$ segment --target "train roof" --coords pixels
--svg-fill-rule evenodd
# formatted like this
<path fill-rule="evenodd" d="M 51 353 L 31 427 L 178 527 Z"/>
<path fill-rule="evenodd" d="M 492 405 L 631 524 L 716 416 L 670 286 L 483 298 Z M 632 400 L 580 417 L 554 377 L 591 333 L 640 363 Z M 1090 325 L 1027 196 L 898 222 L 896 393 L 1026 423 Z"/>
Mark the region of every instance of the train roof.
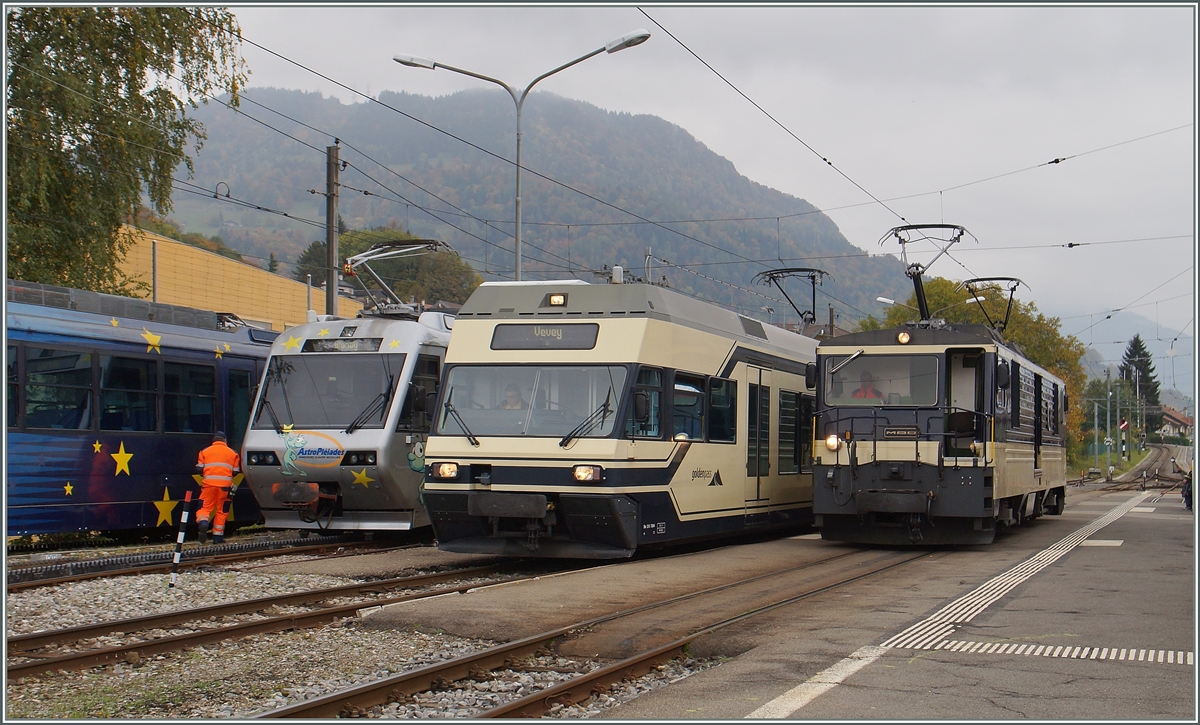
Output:
<path fill-rule="evenodd" d="M 610 319 L 650 318 L 709 332 L 757 346 L 775 347 L 785 351 L 803 353 L 811 358 L 815 354 L 816 340 L 736 313 L 660 286 L 641 283 L 611 284 L 592 284 L 579 280 L 485 283 L 478 287 L 457 314 L 460 319 L 495 319 L 533 321 L 591 321 Z M 562 294 L 565 298 L 562 306 L 550 306 L 551 294 Z"/>
<path fill-rule="evenodd" d="M 247 326 L 222 326 L 220 317 L 214 312 L 111 295 L 9 279 L 7 284 L 6 329 L 111 341 L 147 343 L 144 332 L 148 331 L 161 337 L 163 346 L 200 350 L 210 348 L 215 342 L 250 345 L 261 350 L 252 354 L 261 355 L 279 333 Z"/>
<path fill-rule="evenodd" d="M 325 340 L 319 350 L 306 348 L 306 352 L 411 352 L 421 345 L 447 346 L 456 315 L 440 312 L 424 311 L 416 318 L 367 315 L 352 318 L 328 317 L 289 328 L 276 339 L 272 349 L 273 354 L 299 353 L 307 340 Z M 385 338 L 383 347 L 378 350 L 356 349 L 352 341 L 363 338 Z M 332 341 L 343 340 L 340 345 Z"/>
<path fill-rule="evenodd" d="M 914 325 L 852 333 L 822 340 L 819 347 L 824 348 L 852 346 L 876 346 L 897 345 L 897 336 L 899 332 L 907 332 L 910 336 L 909 345 L 957 346 L 962 345 L 997 345 L 1011 348 L 1012 346 L 1001 338 L 993 329 L 981 324 L 964 324 L 936 327 Z"/>

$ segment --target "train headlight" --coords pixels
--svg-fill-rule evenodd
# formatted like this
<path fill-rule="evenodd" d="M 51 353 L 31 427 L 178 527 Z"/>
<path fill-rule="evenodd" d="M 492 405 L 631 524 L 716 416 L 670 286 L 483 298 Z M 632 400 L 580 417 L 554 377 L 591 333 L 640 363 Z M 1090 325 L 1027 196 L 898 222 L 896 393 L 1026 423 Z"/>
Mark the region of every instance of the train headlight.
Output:
<path fill-rule="evenodd" d="M 377 455 L 375 451 L 346 451 L 340 464 L 353 466 L 358 465 L 374 465 L 377 459 Z"/>
<path fill-rule="evenodd" d="M 837 434 L 831 434 L 826 438 L 825 443 L 826 447 L 831 451 L 837 451 L 841 445 L 841 441 Z"/>
<path fill-rule="evenodd" d="M 278 459 L 273 452 L 265 451 L 249 451 L 246 456 L 247 462 L 251 465 L 279 465 Z"/>
<path fill-rule="evenodd" d="M 572 470 L 573 476 L 576 481 L 583 482 L 600 482 L 602 479 L 602 467 L 593 465 L 575 465 Z"/>
<path fill-rule="evenodd" d="M 458 463 L 437 463 L 432 465 L 431 472 L 433 478 L 442 479 L 455 479 L 458 475 Z"/>
<path fill-rule="evenodd" d="M 897 336 L 897 341 L 901 344 L 908 344 L 911 339 L 911 335 L 906 331 L 900 331 Z"/>

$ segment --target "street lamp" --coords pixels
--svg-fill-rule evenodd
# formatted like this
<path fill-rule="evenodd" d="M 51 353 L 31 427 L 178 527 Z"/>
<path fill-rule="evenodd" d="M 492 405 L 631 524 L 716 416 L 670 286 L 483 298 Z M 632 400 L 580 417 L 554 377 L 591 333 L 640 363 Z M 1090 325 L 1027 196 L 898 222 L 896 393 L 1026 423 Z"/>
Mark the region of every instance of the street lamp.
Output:
<path fill-rule="evenodd" d="M 524 101 L 532 87 L 541 80 L 603 52 L 611 54 L 621 50 L 639 45 L 649 39 L 650 33 L 643 29 L 638 29 L 612 40 L 603 46 L 539 76 L 532 81 L 520 92 L 508 84 L 498 79 L 424 58 L 403 54 L 394 55 L 393 60 L 405 66 L 434 70 L 440 68 L 497 84 L 507 90 L 514 101 L 516 109 L 516 179 L 515 202 L 515 280 L 520 281 L 522 277 L 521 253 L 522 241 L 520 181 L 521 175 L 521 115 Z"/>

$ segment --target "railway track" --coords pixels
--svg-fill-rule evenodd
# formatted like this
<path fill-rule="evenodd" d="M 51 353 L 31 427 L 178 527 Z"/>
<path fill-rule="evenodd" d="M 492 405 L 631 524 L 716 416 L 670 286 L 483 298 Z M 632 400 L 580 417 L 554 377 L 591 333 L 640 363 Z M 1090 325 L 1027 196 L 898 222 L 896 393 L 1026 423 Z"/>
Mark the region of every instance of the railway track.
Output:
<path fill-rule="evenodd" d="M 172 568 L 173 551 L 162 551 L 66 562 L 58 564 L 10 567 L 7 572 L 7 591 L 14 592 L 31 588 L 61 584 L 97 578 L 167 572 Z M 386 547 L 380 542 L 330 537 L 318 543 L 309 543 L 304 539 L 293 539 L 265 542 L 235 543 L 191 548 L 182 552 L 179 571 L 202 566 L 222 565 L 286 555 L 318 555 L 346 548 L 345 555 L 351 555 L 363 549 L 382 551 L 419 547 L 415 544 L 396 547 Z"/>
<path fill-rule="evenodd" d="M 639 676 L 680 655 L 699 637 L 831 590 L 868 578 L 935 554 L 906 551 L 855 551 L 661 600 L 568 625 L 465 656 L 257 714 L 256 718 L 317 718 L 378 716 L 382 705 L 412 702 L 420 693 L 457 688 L 482 690 L 501 700 L 487 684 L 489 680 L 507 680 L 523 672 L 555 669 L 543 663 L 557 652 L 567 659 L 563 673 L 570 680 L 471 712 L 471 717 L 540 717 L 550 709 L 576 703 L 607 691 L 618 681 Z M 578 653 L 595 651 L 599 642 L 633 642 L 632 652 L 607 666 L 580 666 Z"/>
<path fill-rule="evenodd" d="M 227 603 L 167 613 L 13 636 L 7 639 L 8 662 L 7 675 L 10 679 L 61 670 L 78 670 L 120 662 L 135 663 L 146 658 L 229 639 L 265 633 L 319 626 L 342 617 L 354 616 L 358 610 L 482 587 L 477 579 L 496 575 L 512 562 L 499 562 L 492 565 L 395 578 Z M 109 647 L 88 645 L 105 636 L 127 637 L 136 633 L 151 633 L 127 643 Z M 278 608 L 310 606 L 312 610 L 269 616 L 245 617 Z M 509 583 L 533 577 L 538 573 L 501 578 L 491 584 Z M 454 587 L 428 588 L 437 584 L 466 579 L 477 580 Z M 153 637 L 153 633 L 186 627 L 190 632 Z M 216 626 L 209 624 L 214 620 L 241 616 L 240 620 Z M 321 605 L 328 602 L 350 597 L 359 598 L 351 603 Z M 387 597 L 388 592 L 416 588 L 423 590 Z"/>
<path fill-rule="evenodd" d="M 1103 490 L 1114 491 L 1143 490 L 1152 485 L 1160 487 L 1164 485 L 1173 488 L 1181 485 L 1183 481 L 1183 475 L 1174 471 L 1170 465 L 1173 459 L 1171 449 L 1163 445 L 1150 445 L 1151 453 L 1130 471 L 1122 476 L 1125 480 L 1121 481 L 1116 481 L 1104 487 Z"/>

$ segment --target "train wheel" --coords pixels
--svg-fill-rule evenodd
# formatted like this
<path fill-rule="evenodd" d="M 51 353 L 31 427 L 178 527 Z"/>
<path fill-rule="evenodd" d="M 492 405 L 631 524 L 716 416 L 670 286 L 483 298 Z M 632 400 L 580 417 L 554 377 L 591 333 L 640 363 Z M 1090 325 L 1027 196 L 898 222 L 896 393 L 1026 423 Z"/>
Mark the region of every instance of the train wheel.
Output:
<path fill-rule="evenodd" d="M 1058 487 L 1052 490 L 1054 497 L 1054 502 L 1048 507 L 1047 512 L 1051 515 L 1062 515 L 1065 510 L 1065 487 Z"/>

